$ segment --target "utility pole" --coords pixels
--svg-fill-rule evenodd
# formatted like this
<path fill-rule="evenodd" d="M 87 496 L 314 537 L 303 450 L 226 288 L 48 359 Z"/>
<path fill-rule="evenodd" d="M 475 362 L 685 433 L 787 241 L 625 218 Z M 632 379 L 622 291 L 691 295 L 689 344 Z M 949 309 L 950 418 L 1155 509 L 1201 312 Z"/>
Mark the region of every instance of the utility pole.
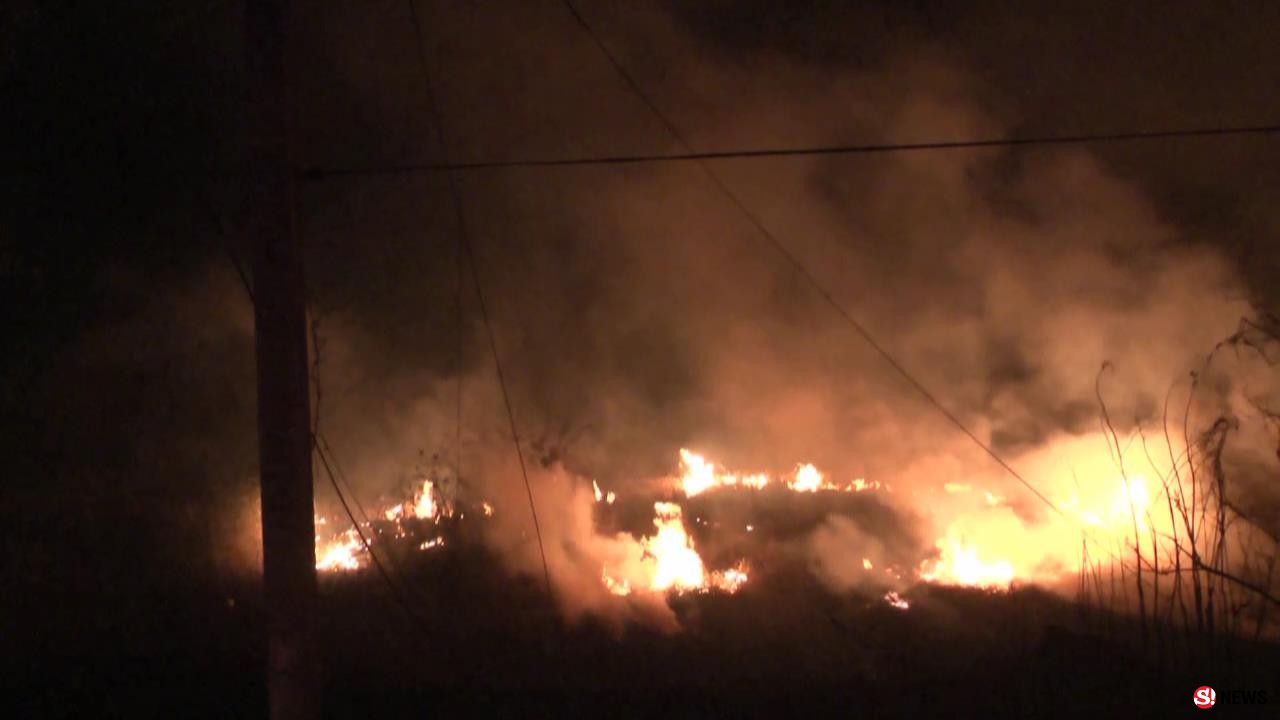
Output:
<path fill-rule="evenodd" d="M 268 637 L 268 689 L 270 716 L 273 720 L 314 720 L 320 716 L 319 660 L 315 638 L 316 583 L 314 541 L 312 451 L 304 281 L 295 223 L 295 165 L 292 144 L 293 107 L 290 92 L 287 45 L 291 23 L 291 0 L 245 0 L 249 83 L 248 144 L 248 230 L 253 248 L 253 271 L 264 588 Z"/>

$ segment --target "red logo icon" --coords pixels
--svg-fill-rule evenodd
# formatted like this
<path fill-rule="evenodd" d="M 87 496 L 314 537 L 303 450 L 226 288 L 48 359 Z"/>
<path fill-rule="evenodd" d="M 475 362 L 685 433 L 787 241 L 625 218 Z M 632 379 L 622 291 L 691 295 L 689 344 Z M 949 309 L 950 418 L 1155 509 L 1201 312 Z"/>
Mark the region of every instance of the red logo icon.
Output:
<path fill-rule="evenodd" d="M 1196 706 L 1201 709 L 1207 709 L 1212 707 L 1216 702 L 1216 693 L 1210 686 L 1202 686 L 1195 690 L 1193 697 L 1193 701 Z"/>

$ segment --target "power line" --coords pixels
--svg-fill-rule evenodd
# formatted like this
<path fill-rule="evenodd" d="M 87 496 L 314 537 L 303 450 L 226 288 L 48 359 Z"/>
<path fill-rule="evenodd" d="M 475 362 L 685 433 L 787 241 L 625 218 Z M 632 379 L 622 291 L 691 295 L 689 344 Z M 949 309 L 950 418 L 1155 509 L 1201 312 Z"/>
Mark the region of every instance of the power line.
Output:
<path fill-rule="evenodd" d="M 455 211 L 459 242 L 469 265 L 483 322 L 485 326 L 509 423 L 512 440 L 518 460 L 536 535 L 548 599 L 553 595 L 545 549 L 530 481 L 520 442 L 512 404 L 503 371 L 494 331 L 489 317 L 474 253 L 468 233 L 462 200 L 453 171 L 449 171 L 446 176 Z M 409 7 L 418 61 L 424 84 L 426 96 L 436 133 L 439 152 L 447 161 L 448 153 L 443 124 L 443 117 L 438 105 L 428 67 L 422 31 L 416 8 L 416 0 L 406 0 Z M 460 403 L 459 399 L 458 416 L 460 424 Z M 459 289 L 462 279 L 459 275 Z"/>
<path fill-rule="evenodd" d="M 991 447 L 980 439 L 925 386 L 873 337 L 863 324 L 853 317 L 782 242 L 778 240 L 706 163 L 700 157 L 697 163 L 715 186 L 742 214 L 758 232 L 826 302 L 843 319 L 900 375 L 911 385 L 951 423 L 979 447 L 1001 467 L 1054 511 L 1065 517 L 1065 513 L 1051 500 L 1036 488 L 1011 466 Z M 676 127 L 646 95 L 631 75 L 575 8 L 571 0 L 563 0 L 563 4 L 588 34 L 625 82 L 683 148 L 688 156 L 695 157 L 703 155 L 695 152 Z M 940 149 L 959 145 L 942 143 L 933 145 L 932 149 Z"/>
<path fill-rule="evenodd" d="M 621 154 L 553 158 L 519 158 L 507 160 L 443 161 L 370 166 L 329 167 L 315 166 L 306 169 L 303 177 L 308 180 L 360 176 L 388 176 L 420 173 L 624 165 L 713 161 L 717 160 L 833 156 L 1036 146 L 1053 146 L 1255 135 L 1271 135 L 1280 133 L 1280 124 L 1228 126 L 1049 135 L 1006 138 L 990 138 L 893 143 L 825 145 L 788 148 L 733 149 L 717 151 L 694 151 L 681 141 L 685 151 L 679 153 Z M 646 98 L 643 102 L 653 110 L 653 104 Z M 634 80 L 627 83 L 634 88 Z M 671 127 L 664 118 L 663 124 Z"/>
<path fill-rule="evenodd" d="M 392 577 L 373 549 L 371 540 L 366 536 L 352 510 L 345 495 L 340 488 L 326 451 L 327 443 L 316 443 L 317 454 L 345 513 L 356 532 L 363 546 L 382 579 L 392 593 L 392 599 L 421 629 L 425 637 L 430 635 L 426 628 L 426 621 L 419 616 L 405 597 L 405 591 Z M 352 501 L 356 501 L 353 494 Z"/>
<path fill-rule="evenodd" d="M 357 499 L 353 490 L 344 478 L 331 447 L 318 427 L 319 419 L 317 415 L 316 425 L 313 429 L 313 445 L 334 491 L 348 519 L 390 593 L 393 601 L 412 620 L 419 624 L 424 636 L 430 635 L 425 622 L 405 599 L 405 591 L 394 579 L 373 549 L 373 544 L 364 533 L 351 507 L 353 503 L 365 524 L 369 524 L 369 516 Z M 222 219 L 208 199 L 204 197 L 204 204 L 215 230 L 222 242 L 223 248 L 239 279 L 252 306 L 256 304 L 256 298 L 248 275 L 239 257 L 230 244 L 230 238 Z M 346 486 L 347 494 L 341 489 L 340 484 Z"/>

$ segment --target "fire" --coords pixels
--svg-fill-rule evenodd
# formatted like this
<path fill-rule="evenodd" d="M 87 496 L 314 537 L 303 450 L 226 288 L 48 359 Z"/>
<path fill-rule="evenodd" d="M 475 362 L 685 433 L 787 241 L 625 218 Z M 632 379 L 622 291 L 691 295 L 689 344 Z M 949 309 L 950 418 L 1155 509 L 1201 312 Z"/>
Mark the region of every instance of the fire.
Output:
<path fill-rule="evenodd" d="M 815 492 L 823 487 L 824 481 L 823 475 L 811 464 L 804 464 L 799 467 L 796 472 L 793 481 L 789 483 L 789 487 L 794 490 L 800 492 Z"/>
<path fill-rule="evenodd" d="M 683 510 L 679 504 L 670 502 L 655 502 L 654 535 L 639 538 L 642 555 L 638 568 L 632 568 L 632 577 L 627 577 L 621 569 L 603 568 L 601 579 L 609 593 L 621 596 L 629 595 L 638 590 L 655 593 L 668 592 L 705 592 L 713 590 L 731 594 L 737 592 L 749 579 L 744 563 L 722 571 L 708 571 L 683 523 Z"/>
<path fill-rule="evenodd" d="M 364 564 L 363 555 L 365 550 L 356 528 L 350 528 L 329 542 L 318 546 L 316 554 L 316 569 L 320 571 L 353 571 L 361 569 Z M 324 518 L 317 518 L 317 524 L 324 524 Z M 319 536 L 316 541 L 319 545 Z"/>
<path fill-rule="evenodd" d="M 747 572 L 741 566 L 729 569 L 722 572 L 712 572 L 710 580 L 712 586 L 722 591 L 730 594 L 734 593 L 749 580 Z"/>
<path fill-rule="evenodd" d="M 613 504 L 616 499 L 615 493 L 611 491 L 607 492 L 602 491 L 597 482 L 593 479 L 592 484 L 596 503 L 603 501 L 607 504 Z"/>
<path fill-rule="evenodd" d="M 655 566 L 650 588 L 657 591 L 673 588 L 686 590 L 701 588 L 706 580 L 702 559 L 694 549 L 693 544 L 683 525 L 681 507 L 675 503 L 659 502 L 654 505 L 656 516 L 654 522 L 658 533 L 641 541 L 645 551 L 652 559 Z"/>
<path fill-rule="evenodd" d="M 1147 512 L 1150 500 L 1147 490 L 1145 476 L 1138 475 L 1121 482 L 1121 486 L 1116 493 L 1116 497 L 1111 506 L 1112 514 L 1124 517 L 1131 517 L 1131 512 L 1136 516 L 1140 527 L 1145 527 L 1144 518 Z"/>
<path fill-rule="evenodd" d="M 1076 517 L 1084 525 L 1102 530 L 1106 535 L 1117 530 L 1122 533 L 1132 533 L 1132 521 L 1136 518 L 1139 528 L 1145 530 L 1150 512 L 1151 498 L 1147 488 L 1147 481 L 1144 475 L 1135 475 L 1126 479 L 1118 478 L 1107 484 L 1113 489 L 1109 492 L 1094 493 L 1092 498 L 1086 497 L 1082 498 L 1080 492 L 1075 492 L 1063 499 L 1060 505 L 1065 512 Z"/>
<path fill-rule="evenodd" d="M 360 523 L 366 537 L 371 545 L 384 530 L 396 538 L 408 538 L 414 531 L 404 522 L 411 519 L 435 523 L 441 516 L 452 516 L 452 507 L 437 502 L 435 485 L 431 479 L 425 479 L 410 499 L 382 509 L 374 514 L 384 526 L 370 521 Z M 325 540 L 316 535 L 316 570 L 328 573 L 359 570 L 365 567 L 368 561 L 368 552 L 360 533 L 354 526 Z M 425 551 L 443 546 L 444 541 L 441 536 L 418 543 L 418 548 Z M 480 506 L 482 513 L 487 517 L 492 515 L 493 507 L 487 502 L 482 502 Z M 326 518 L 316 515 L 314 520 L 317 527 L 326 526 L 328 522 Z"/>
<path fill-rule="evenodd" d="M 939 540 L 937 544 L 941 554 L 935 563 L 926 563 L 929 567 L 919 574 L 925 581 L 974 587 L 1006 589 L 1014 581 L 1015 573 L 1012 564 L 1007 560 L 984 561 L 979 559 L 977 549 L 950 538 L 946 540 Z"/>
<path fill-rule="evenodd" d="M 687 498 L 692 497 L 715 488 L 738 486 L 759 489 L 768 484 L 769 478 L 763 474 L 740 476 L 735 474 L 718 472 L 715 465 L 709 462 L 702 456 L 682 448 L 680 452 L 680 464 L 683 471 L 679 482 Z"/>
<path fill-rule="evenodd" d="M 713 463 L 708 461 L 704 456 L 683 448 L 679 451 L 681 473 L 676 482 L 686 497 L 693 497 L 712 490 L 731 487 L 742 487 L 759 490 L 775 481 L 765 473 L 743 474 L 722 471 Z M 802 463 L 782 484 L 789 489 L 798 492 L 816 492 L 820 490 L 828 490 L 846 492 L 859 492 L 870 489 L 880 489 L 880 483 L 868 483 L 865 479 L 859 478 L 844 486 L 833 484 L 812 463 Z"/>
<path fill-rule="evenodd" d="M 631 589 L 630 582 L 625 579 L 616 579 L 610 576 L 606 567 L 602 572 L 602 581 L 608 591 L 616 595 L 623 596 L 631 595 Z"/>
<path fill-rule="evenodd" d="M 901 597 L 896 591 L 889 591 L 883 598 L 886 603 L 895 608 L 901 610 L 907 610 L 910 606 L 909 602 Z"/>
<path fill-rule="evenodd" d="M 422 489 L 418 494 L 414 501 L 413 510 L 413 516 L 422 519 L 433 519 L 437 516 L 439 509 L 434 498 L 434 483 L 429 479 L 423 481 Z"/>
<path fill-rule="evenodd" d="M 974 477 L 936 483 L 932 502 L 921 508 L 939 530 L 936 555 L 913 569 L 862 556 L 863 571 L 882 571 L 898 581 L 918 581 L 997 590 L 1007 589 L 1016 582 L 1052 581 L 1079 569 L 1082 528 L 1094 540 L 1118 548 L 1131 545 L 1135 523 L 1141 538 L 1167 532 L 1158 513 L 1165 487 L 1157 484 L 1155 496 L 1145 476 L 1134 474 L 1121 478 L 1109 455 L 1083 452 L 1071 444 L 1073 462 L 1064 478 L 1060 457 L 1040 458 L 1046 464 L 1036 469 L 1034 457 L 1028 464 L 1062 516 L 1037 517 L 1001 494 L 991 478 Z M 633 559 L 618 566 L 601 567 L 600 583 L 607 592 L 621 597 L 637 593 L 736 592 L 749 581 L 745 562 L 721 571 L 707 568 L 684 521 L 684 510 L 679 501 L 655 501 L 652 534 L 629 540 L 639 546 Z M 834 483 L 812 463 L 801 463 L 783 477 L 727 471 L 697 452 L 681 448 L 675 486 L 686 499 L 725 488 L 761 489 L 772 485 L 796 493 L 890 491 L 888 484 L 858 478 L 845 485 Z M 410 520 L 433 524 L 455 513 L 452 503 L 441 498 L 433 480 L 423 480 L 411 498 L 377 512 L 378 523 L 361 523 L 370 542 L 390 531 L 395 537 L 410 537 L 422 530 Z M 316 568 L 323 572 L 358 571 L 367 565 L 368 553 L 354 527 L 323 541 L 317 536 Z M 596 505 L 613 504 L 618 496 L 593 480 L 590 487 Z M 432 534 L 414 538 L 415 547 L 425 551 L 443 547 L 444 537 Z M 893 591 L 882 597 L 892 607 L 905 610 L 910 604 Z M 490 518 L 496 510 L 489 502 L 480 502 L 477 514 Z M 699 517 L 694 521 L 708 532 L 719 525 Z M 754 524 L 746 523 L 747 534 L 756 530 Z M 850 547 L 850 554 L 864 548 Z"/>

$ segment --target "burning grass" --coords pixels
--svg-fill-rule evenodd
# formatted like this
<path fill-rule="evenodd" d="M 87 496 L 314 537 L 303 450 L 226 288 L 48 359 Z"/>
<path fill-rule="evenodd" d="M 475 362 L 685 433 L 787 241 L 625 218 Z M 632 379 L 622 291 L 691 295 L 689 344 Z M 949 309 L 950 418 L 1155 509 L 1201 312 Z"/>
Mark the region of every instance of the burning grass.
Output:
<path fill-rule="evenodd" d="M 587 480 L 570 478 L 566 481 L 590 491 L 571 495 L 593 505 L 576 535 L 558 540 L 581 548 L 599 543 L 603 549 L 587 553 L 602 560 L 594 580 L 601 593 L 618 599 L 691 593 L 734 594 L 753 583 L 757 570 L 785 563 L 806 564 L 832 591 L 866 590 L 896 610 L 911 610 L 910 587 L 927 584 L 1001 591 L 1029 583 L 1067 589 L 1075 578 L 1086 577 L 1098 584 L 1101 552 L 1115 560 L 1108 572 L 1126 574 L 1123 549 L 1164 537 L 1147 552 L 1147 563 L 1168 566 L 1175 551 L 1176 518 L 1155 512 L 1172 491 L 1167 477 L 1154 485 L 1143 474 L 1118 474 L 1115 457 L 1100 454 L 1087 437 L 1059 442 L 1054 450 L 1074 458 L 1067 472 L 1042 455 L 1029 457 L 1030 467 L 1043 468 L 1047 494 L 1059 513 L 1034 512 L 1005 500 L 1009 489 L 977 479 L 943 480 L 932 490 L 896 493 L 890 485 L 863 479 L 835 480 L 811 463 L 797 463 L 791 472 L 779 475 L 728 470 L 690 449 L 679 450 L 677 472 L 657 484 L 661 498 L 628 495 Z M 431 479 L 422 479 L 405 499 L 382 508 L 361 524 L 373 548 L 394 543 L 422 552 L 447 552 L 444 526 L 466 522 L 484 526 L 505 510 L 486 499 L 461 500 L 443 495 Z M 317 569 L 327 574 L 362 571 L 370 557 L 354 527 L 317 538 Z M 896 515 L 925 517 L 919 526 L 938 528 L 936 540 L 915 545 L 910 537 L 892 535 L 905 520 L 886 520 Z M 651 507 L 648 527 L 619 532 L 620 517 L 641 512 Z M 609 612 L 595 601 L 587 606 L 593 612 Z M 318 517 L 318 527 L 329 529 L 328 521 Z M 1127 602 L 1122 588 L 1114 598 Z"/>

